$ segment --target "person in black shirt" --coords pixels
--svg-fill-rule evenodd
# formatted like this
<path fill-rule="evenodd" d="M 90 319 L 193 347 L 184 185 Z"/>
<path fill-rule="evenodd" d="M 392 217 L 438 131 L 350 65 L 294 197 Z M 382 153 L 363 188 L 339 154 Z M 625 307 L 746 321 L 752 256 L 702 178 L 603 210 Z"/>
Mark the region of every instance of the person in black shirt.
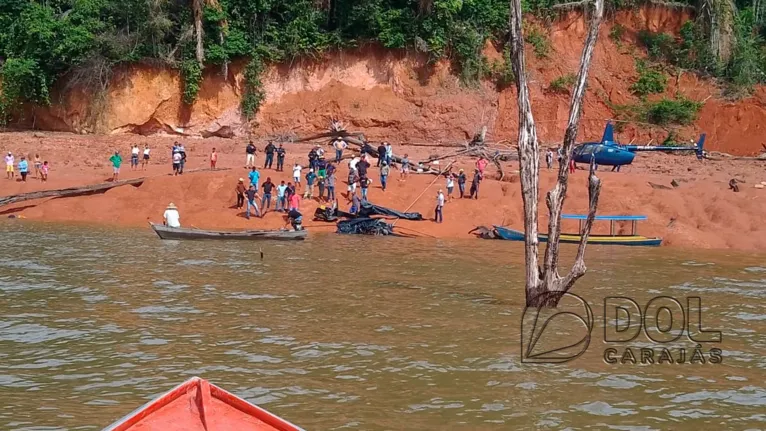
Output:
<path fill-rule="evenodd" d="M 316 169 L 316 164 L 318 157 L 317 153 L 316 148 L 312 148 L 308 154 L 309 166 L 310 169 Z"/>
<path fill-rule="evenodd" d="M 385 160 L 386 154 L 386 149 L 385 145 L 382 143 L 378 146 L 377 150 L 378 152 L 377 167 L 380 167 L 383 160 Z"/>
<path fill-rule="evenodd" d="M 303 230 L 302 223 L 302 214 L 298 210 L 293 208 L 287 214 L 287 219 L 289 224 L 290 222 L 294 230 L 298 231 Z"/>
<path fill-rule="evenodd" d="M 473 198 L 478 199 L 479 189 L 479 185 L 481 181 L 481 175 L 478 169 L 476 169 L 474 175 L 470 191 L 470 198 L 473 199 Z"/>
<path fill-rule="evenodd" d="M 356 167 L 358 174 L 360 178 L 366 178 L 367 176 L 367 170 L 370 166 L 370 163 L 366 161 L 366 158 L 362 158 L 357 164 Z"/>
<path fill-rule="evenodd" d="M 255 162 L 255 158 L 256 148 L 252 141 L 250 141 L 246 148 L 246 156 L 247 154 L 245 168 L 250 168 L 254 166 Z"/>
<path fill-rule="evenodd" d="M 266 212 L 269 207 L 270 209 L 271 196 L 274 185 L 271 181 L 271 177 L 268 177 L 265 183 L 262 185 L 264 193 L 262 199 L 262 205 L 261 205 L 263 212 L 262 217 Z"/>
<path fill-rule="evenodd" d="M 465 190 L 465 186 L 467 178 L 465 174 L 463 169 L 459 170 L 458 180 L 458 184 L 460 196 L 461 199 L 464 198 Z"/>
<path fill-rule="evenodd" d="M 283 171 L 283 167 L 286 153 L 286 150 L 284 149 L 282 143 L 281 145 L 280 143 L 279 148 L 276 149 L 277 159 L 277 166 L 276 170 L 279 171 Z"/>
<path fill-rule="evenodd" d="M 266 157 L 265 155 L 264 169 L 269 168 L 273 167 L 272 166 L 274 155 L 276 148 L 271 141 L 269 141 L 264 150 Z"/>

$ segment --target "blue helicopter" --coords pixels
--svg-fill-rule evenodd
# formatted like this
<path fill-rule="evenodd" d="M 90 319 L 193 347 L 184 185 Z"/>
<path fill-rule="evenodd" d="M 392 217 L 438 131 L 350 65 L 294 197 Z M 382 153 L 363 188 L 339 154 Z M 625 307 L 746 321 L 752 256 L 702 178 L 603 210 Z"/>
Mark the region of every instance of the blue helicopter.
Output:
<path fill-rule="evenodd" d="M 601 142 L 586 142 L 576 146 L 573 152 L 573 158 L 576 163 L 582 163 L 589 164 L 593 158 L 596 165 L 602 165 L 618 167 L 624 165 L 631 164 L 637 151 L 695 151 L 699 159 L 703 158 L 704 154 L 703 148 L 706 134 L 702 134 L 695 146 L 656 146 L 634 145 L 621 145 L 615 141 L 613 123 L 607 122 Z"/>

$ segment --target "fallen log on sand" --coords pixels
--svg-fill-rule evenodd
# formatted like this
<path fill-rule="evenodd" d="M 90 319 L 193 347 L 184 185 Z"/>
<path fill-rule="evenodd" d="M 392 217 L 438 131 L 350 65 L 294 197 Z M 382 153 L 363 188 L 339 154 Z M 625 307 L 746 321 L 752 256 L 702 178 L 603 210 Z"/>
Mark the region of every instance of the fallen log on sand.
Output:
<path fill-rule="evenodd" d="M 25 193 L 3 197 L 0 197 L 0 206 L 10 205 L 11 204 L 31 200 L 47 198 L 55 198 L 72 197 L 103 193 L 110 189 L 126 185 L 140 186 L 144 181 L 152 177 L 143 177 L 138 178 L 78 187 L 74 187 L 62 189 L 40 191 Z M 188 173 L 211 171 L 218 171 L 227 170 L 230 168 L 220 168 L 214 169 L 205 168 L 185 171 Z"/>
<path fill-rule="evenodd" d="M 102 183 L 88 186 L 67 188 L 63 189 L 32 192 L 19 194 L 0 198 L 0 206 L 3 206 L 19 202 L 30 200 L 46 198 L 51 198 L 70 197 L 102 193 L 112 188 L 128 185 L 140 186 L 147 178 L 137 178 L 135 179 L 125 180 L 107 183 Z"/>

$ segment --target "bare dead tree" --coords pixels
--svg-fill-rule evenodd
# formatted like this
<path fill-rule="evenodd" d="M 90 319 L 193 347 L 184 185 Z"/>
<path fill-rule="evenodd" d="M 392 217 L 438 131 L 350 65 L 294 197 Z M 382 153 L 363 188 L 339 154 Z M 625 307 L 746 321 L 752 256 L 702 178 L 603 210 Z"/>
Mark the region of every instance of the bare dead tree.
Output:
<path fill-rule="evenodd" d="M 596 0 L 590 24 L 570 105 L 570 115 L 565 135 L 557 183 L 553 190 L 548 193 L 546 201 L 550 215 L 548 243 L 543 268 L 539 264 L 538 216 L 539 186 L 539 147 L 527 81 L 525 63 L 521 0 L 510 0 L 511 58 L 517 92 L 517 100 L 519 111 L 519 124 L 518 145 L 522 196 L 524 212 L 526 276 L 525 290 L 527 306 L 542 307 L 555 307 L 561 297 L 586 271 L 584 260 L 585 248 L 595 215 L 600 189 L 600 180 L 596 177 L 593 162 L 590 167 L 589 180 L 589 213 L 581 233 L 582 237 L 574 264 L 568 274 L 562 277 L 558 272 L 561 213 L 566 196 L 568 180 L 568 167 L 578 130 L 588 73 L 603 14 L 604 0 Z"/>

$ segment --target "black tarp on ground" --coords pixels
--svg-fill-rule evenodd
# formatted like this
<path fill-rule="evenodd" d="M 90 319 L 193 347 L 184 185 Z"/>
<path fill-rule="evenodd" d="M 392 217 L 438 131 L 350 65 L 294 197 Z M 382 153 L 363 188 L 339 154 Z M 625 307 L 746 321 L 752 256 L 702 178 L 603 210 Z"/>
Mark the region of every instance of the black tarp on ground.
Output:
<path fill-rule="evenodd" d="M 411 212 L 405 213 L 369 203 L 370 202 L 362 202 L 358 217 L 369 217 L 373 215 L 379 215 L 383 216 L 396 217 L 407 220 L 423 220 L 421 213 Z"/>
<path fill-rule="evenodd" d="M 331 222 L 341 218 L 346 218 L 350 219 L 359 218 L 369 218 L 376 215 L 391 217 L 397 217 L 402 219 L 418 221 L 423 219 L 422 214 L 411 212 L 405 213 L 372 204 L 368 202 L 363 202 L 357 215 L 342 211 L 336 208 L 328 207 L 324 208 L 318 207 L 315 211 L 314 216 L 314 220 Z"/>
<path fill-rule="evenodd" d="M 345 220 L 337 222 L 337 233 L 348 234 L 381 235 L 396 235 L 393 231 L 393 225 L 386 223 L 382 218 L 356 218 L 354 219 Z"/>

